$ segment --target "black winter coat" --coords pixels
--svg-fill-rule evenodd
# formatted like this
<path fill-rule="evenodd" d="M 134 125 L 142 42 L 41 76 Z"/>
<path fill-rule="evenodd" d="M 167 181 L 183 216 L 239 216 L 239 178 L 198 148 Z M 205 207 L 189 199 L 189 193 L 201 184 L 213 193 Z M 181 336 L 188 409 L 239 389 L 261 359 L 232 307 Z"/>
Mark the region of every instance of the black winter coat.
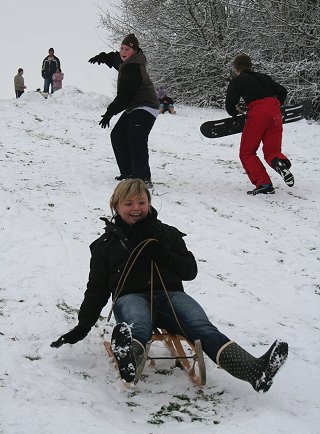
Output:
<path fill-rule="evenodd" d="M 167 105 L 172 104 L 173 106 L 174 102 L 173 99 L 167 96 L 166 96 L 162 98 L 159 98 L 159 102 L 162 104 Z"/>
<path fill-rule="evenodd" d="M 113 67 L 119 71 L 117 86 L 117 96 L 108 107 L 107 112 L 110 116 L 114 116 L 124 110 L 129 113 L 135 108 L 143 106 L 146 106 L 157 109 L 159 108 L 159 102 L 152 82 L 146 69 L 147 61 L 141 49 L 139 51 L 124 62 L 121 61 L 120 55 L 118 52 L 110 53 L 108 54 L 113 54 L 113 57 L 107 65 Z"/>
<path fill-rule="evenodd" d="M 79 326 L 89 331 L 98 319 L 102 309 L 106 305 L 111 293 L 113 297 L 122 272 L 133 249 L 142 241 L 149 238 L 156 238 L 165 250 L 165 255 L 158 267 L 167 290 L 183 291 L 182 280 L 193 280 L 197 274 L 197 265 L 193 254 L 187 248 L 183 239 L 184 234 L 174 227 L 165 224 L 158 220 L 156 210 L 152 208 L 152 212 L 143 220 L 133 225 L 128 225 L 117 215 L 114 223 L 104 219 L 106 223 L 105 234 L 92 243 L 90 247 L 91 251 L 90 272 L 84 299 L 79 311 Z M 130 293 L 150 292 L 150 272 L 151 268 L 150 259 L 144 258 L 142 254 L 138 259 L 128 277 L 120 296 Z M 154 275 L 154 291 L 163 291 L 162 286 L 156 272 Z"/>
<path fill-rule="evenodd" d="M 241 97 L 247 105 L 254 100 L 261 99 L 268 97 L 276 97 L 280 102 L 282 106 L 287 96 L 287 91 L 285 87 L 274 81 L 271 77 L 266 74 L 250 71 L 252 70 L 245 70 L 239 75 L 232 79 L 227 89 L 226 102 L 226 110 L 230 116 L 234 116 L 238 114 L 236 107 Z"/>
<path fill-rule="evenodd" d="M 43 78 L 50 79 L 52 79 L 52 75 L 56 72 L 57 68 L 61 69 L 60 60 L 55 56 L 54 55 L 52 60 L 49 60 L 49 56 L 48 56 L 46 57 L 45 57 L 42 64 L 42 68 L 41 73 Z"/>

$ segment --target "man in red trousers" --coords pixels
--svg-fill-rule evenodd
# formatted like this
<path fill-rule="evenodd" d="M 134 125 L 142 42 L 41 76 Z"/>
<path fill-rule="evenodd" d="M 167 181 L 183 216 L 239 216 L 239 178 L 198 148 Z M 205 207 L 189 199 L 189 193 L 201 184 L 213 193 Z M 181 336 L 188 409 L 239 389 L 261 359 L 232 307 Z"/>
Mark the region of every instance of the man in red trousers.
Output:
<path fill-rule="evenodd" d="M 242 97 L 248 109 L 246 122 L 242 134 L 240 146 L 240 160 L 250 180 L 255 188 L 247 193 L 251 195 L 262 194 L 274 194 L 275 191 L 270 178 L 263 164 L 257 155 L 258 148 L 262 140 L 264 158 L 268 165 L 281 175 L 287 185 L 291 187 L 294 185 L 294 177 L 290 171 L 291 163 L 287 157 L 281 152 L 282 134 L 282 115 L 280 107 L 284 102 L 287 95 L 287 89 L 265 74 L 252 71 L 252 60 L 247 54 L 238 54 L 233 63 L 237 77 L 232 79 L 227 89 L 226 104 L 226 109 L 229 115 L 236 116 L 241 110 L 237 107 Z"/>

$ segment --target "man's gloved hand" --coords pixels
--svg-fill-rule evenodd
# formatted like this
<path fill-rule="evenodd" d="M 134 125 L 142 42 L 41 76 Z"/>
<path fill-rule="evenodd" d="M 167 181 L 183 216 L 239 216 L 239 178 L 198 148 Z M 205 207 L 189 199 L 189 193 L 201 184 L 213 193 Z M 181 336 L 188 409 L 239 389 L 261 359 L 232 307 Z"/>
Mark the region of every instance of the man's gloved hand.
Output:
<path fill-rule="evenodd" d="M 91 58 L 90 58 L 88 62 L 93 64 L 98 63 L 99 66 L 102 62 L 111 68 L 113 65 L 113 64 L 115 53 L 113 52 L 108 53 L 102 52 L 97 55 Z"/>
<path fill-rule="evenodd" d="M 153 239 L 146 245 L 142 251 L 142 256 L 148 259 L 153 260 L 160 263 L 164 263 L 166 260 L 167 251 L 157 240 Z"/>
<path fill-rule="evenodd" d="M 76 327 L 64 335 L 61 336 L 58 340 L 51 343 L 50 346 L 54 348 L 58 348 L 67 343 L 72 344 L 74 344 L 81 340 L 85 338 L 89 332 L 89 331 L 85 329 L 78 325 Z"/>
<path fill-rule="evenodd" d="M 102 119 L 100 120 L 99 125 L 101 125 L 102 128 L 106 128 L 106 126 L 110 127 L 110 121 L 112 117 L 113 116 L 109 114 L 111 113 L 106 112 L 103 116 L 102 114 Z"/>

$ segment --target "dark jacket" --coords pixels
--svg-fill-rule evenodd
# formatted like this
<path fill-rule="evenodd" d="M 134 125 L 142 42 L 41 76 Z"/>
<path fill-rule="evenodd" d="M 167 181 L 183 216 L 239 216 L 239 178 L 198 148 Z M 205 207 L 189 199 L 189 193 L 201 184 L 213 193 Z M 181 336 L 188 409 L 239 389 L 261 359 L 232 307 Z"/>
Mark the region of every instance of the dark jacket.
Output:
<path fill-rule="evenodd" d="M 236 107 L 241 97 L 247 105 L 254 100 L 261 99 L 268 97 L 273 97 L 278 98 L 282 106 L 288 93 L 285 87 L 276 82 L 268 75 L 249 70 L 245 70 L 239 75 L 232 79 L 227 89 L 226 102 L 226 109 L 229 115 L 234 116 L 238 114 Z"/>
<path fill-rule="evenodd" d="M 149 238 L 156 238 L 165 250 L 165 254 L 158 266 L 163 280 L 167 290 L 183 291 L 182 280 L 193 280 L 197 274 L 197 265 L 193 254 L 187 248 L 183 240 L 184 234 L 174 227 L 165 224 L 157 219 L 157 212 L 152 207 L 152 212 L 143 220 L 133 225 L 128 225 L 117 215 L 114 224 L 106 219 L 105 233 L 90 245 L 91 252 L 90 271 L 84 299 L 79 312 L 79 325 L 88 331 L 96 323 L 103 308 L 107 303 L 111 293 L 113 297 L 122 272 L 133 249 L 142 241 Z M 150 292 L 151 287 L 150 283 L 151 260 L 143 257 L 143 253 L 137 260 L 129 274 L 120 296 L 130 293 Z M 154 291 L 164 291 L 156 272 L 154 272 Z"/>
<path fill-rule="evenodd" d="M 162 97 L 164 98 L 159 98 L 159 102 L 162 104 L 167 105 L 172 104 L 173 106 L 174 102 L 173 99 L 167 96 Z"/>
<path fill-rule="evenodd" d="M 113 102 L 108 106 L 107 113 L 113 116 L 124 110 L 129 113 L 135 108 L 145 106 L 157 109 L 159 108 L 159 101 L 153 84 L 146 69 L 146 59 L 141 49 L 138 52 L 123 62 L 119 61 L 120 55 L 118 52 L 114 52 L 114 57 L 111 65 L 119 71 L 117 86 L 117 95 Z"/>
<path fill-rule="evenodd" d="M 61 69 L 60 60 L 55 56 L 54 55 L 52 60 L 49 60 L 49 56 L 48 56 L 43 60 L 41 73 L 43 78 L 52 79 L 52 75 L 56 72 L 57 68 Z"/>

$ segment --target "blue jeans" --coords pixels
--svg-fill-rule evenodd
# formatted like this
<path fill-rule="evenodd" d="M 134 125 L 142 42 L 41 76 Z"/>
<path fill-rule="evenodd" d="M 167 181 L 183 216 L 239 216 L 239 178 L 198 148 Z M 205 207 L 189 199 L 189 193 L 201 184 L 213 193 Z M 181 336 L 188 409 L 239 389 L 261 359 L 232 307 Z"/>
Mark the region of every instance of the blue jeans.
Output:
<path fill-rule="evenodd" d="M 163 112 L 168 111 L 173 108 L 173 104 L 166 104 L 160 103 L 160 104 L 159 108 L 164 110 L 163 111 Z"/>
<path fill-rule="evenodd" d="M 144 345 L 151 339 L 153 327 L 165 328 L 169 333 L 183 335 L 192 341 L 200 339 L 204 352 L 215 362 L 218 350 L 231 339 L 221 333 L 209 320 L 206 314 L 200 305 L 191 297 L 184 292 L 176 291 L 168 291 L 169 297 L 179 322 L 180 327 L 173 314 L 172 310 L 166 295 L 163 291 L 154 293 L 153 306 L 154 310 L 153 315 L 153 322 L 151 317 L 150 294 L 142 293 L 127 294 L 119 298 L 114 306 L 114 313 L 117 323 L 124 322 L 132 326 L 132 335 Z"/>
<path fill-rule="evenodd" d="M 51 84 L 51 93 L 53 93 L 52 84 L 52 77 L 51 79 L 49 78 L 45 78 L 44 81 L 44 92 L 49 93 L 49 90 Z"/>

